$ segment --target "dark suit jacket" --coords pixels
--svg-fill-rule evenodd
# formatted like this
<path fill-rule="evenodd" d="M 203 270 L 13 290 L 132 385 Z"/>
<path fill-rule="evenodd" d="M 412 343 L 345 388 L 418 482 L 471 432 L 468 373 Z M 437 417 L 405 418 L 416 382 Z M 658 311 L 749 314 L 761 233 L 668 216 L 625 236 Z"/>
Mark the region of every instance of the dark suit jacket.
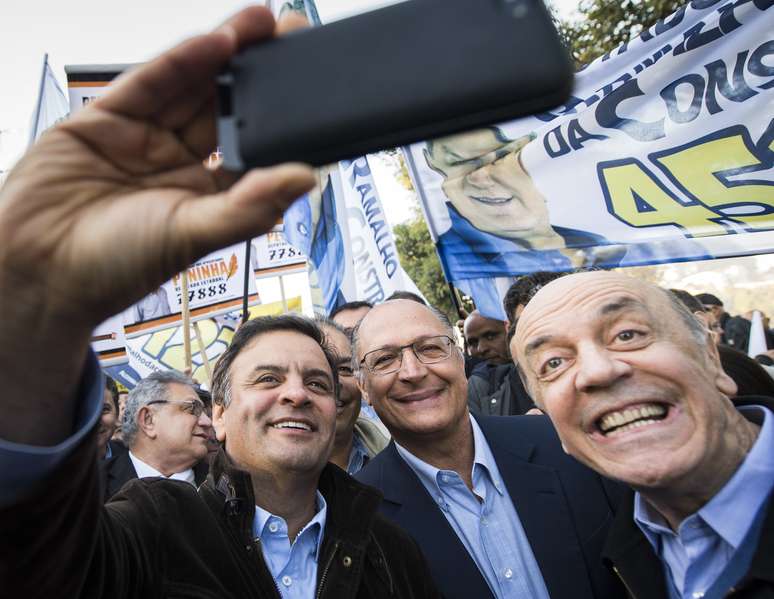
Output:
<path fill-rule="evenodd" d="M 623 587 L 601 561 L 601 553 L 622 488 L 606 481 L 565 454 L 549 420 L 540 416 L 517 416 L 513 417 L 477 417 L 478 421 L 490 447 L 531 546 L 549 593 L 552 599 L 610 599 L 626 596 Z M 491 591 L 476 565 L 436 504 L 412 470 L 399 455 L 392 441 L 385 450 L 371 460 L 356 478 L 381 490 L 384 496 L 380 509 L 382 514 L 402 527 L 414 537 L 428 560 L 437 585 L 445 597 L 465 599 L 492 597 Z"/>
<path fill-rule="evenodd" d="M 633 597 L 641 597 L 651 599 L 668 599 L 667 584 L 663 564 L 642 532 L 634 521 L 634 492 L 629 490 L 622 500 L 620 508 L 617 513 L 603 552 L 604 559 L 625 583 Z M 747 573 L 744 577 L 727 596 L 743 598 L 774 598 L 774 500 L 770 497 L 759 538 L 758 545 Z M 738 398 L 736 405 L 763 405 L 774 411 L 774 402 L 770 398 L 747 396 Z"/>
<path fill-rule="evenodd" d="M 137 473 L 130 459 L 128 449 L 105 461 L 103 465 L 104 473 L 104 501 L 106 501 L 114 495 L 130 480 L 138 478 Z M 208 459 L 205 458 L 193 467 L 196 486 L 203 483 L 207 476 L 209 468 L 208 463 Z"/>

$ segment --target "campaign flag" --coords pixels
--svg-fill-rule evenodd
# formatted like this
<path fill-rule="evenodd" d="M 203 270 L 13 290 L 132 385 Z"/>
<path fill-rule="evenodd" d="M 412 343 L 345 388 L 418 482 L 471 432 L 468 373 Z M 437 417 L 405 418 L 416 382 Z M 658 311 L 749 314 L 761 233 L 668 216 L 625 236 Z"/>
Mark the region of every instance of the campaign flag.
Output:
<path fill-rule="evenodd" d="M 396 291 L 403 290 L 420 293 L 401 266 L 392 230 L 385 216 L 366 156 L 350 161 L 344 161 L 319 171 L 320 186 L 294 203 L 284 214 L 285 234 L 289 242 L 308 257 L 310 283 L 315 312 L 327 315 L 336 307 L 349 301 L 363 300 L 375 303 L 383 300 Z"/>
<path fill-rule="evenodd" d="M 166 328 L 146 333 L 126 340 L 127 363 L 107 365 L 103 362 L 103 368 L 110 377 L 131 389 L 141 380 L 153 372 L 171 370 L 185 371 L 185 363 L 183 326 L 178 323 Z M 207 381 L 207 371 L 204 360 L 205 354 L 212 366 L 229 345 L 241 321 L 241 312 L 236 312 L 197 321 L 205 350 L 201 351 L 195 338 L 192 338 L 192 377 L 201 382 Z M 249 307 L 249 320 L 261 316 L 281 314 L 285 312 L 283 302 L 274 302 Z M 286 300 L 289 312 L 301 312 L 301 297 L 293 297 Z"/>
<path fill-rule="evenodd" d="M 774 93 L 774 11 L 771 2 L 695 0 L 577 73 L 573 94 L 565 105 L 541 114 L 403 148 L 447 279 L 473 297 L 484 315 L 504 319 L 500 299 L 512 276 L 543 270 L 559 271 L 588 266 L 628 266 L 770 252 L 774 247 L 774 125 L 772 120 Z"/>
<path fill-rule="evenodd" d="M 68 101 L 58 82 L 48 61 L 48 54 L 45 53 L 39 93 L 35 110 L 32 117 L 29 145 L 35 143 L 42 133 L 57 123 L 65 119 L 69 113 L 70 109 Z"/>

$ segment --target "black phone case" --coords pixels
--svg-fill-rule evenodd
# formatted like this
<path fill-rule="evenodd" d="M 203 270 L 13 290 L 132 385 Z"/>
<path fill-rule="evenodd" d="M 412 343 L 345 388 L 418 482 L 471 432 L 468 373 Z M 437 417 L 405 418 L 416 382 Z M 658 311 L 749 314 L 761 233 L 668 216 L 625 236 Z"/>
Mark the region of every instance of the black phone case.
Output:
<path fill-rule="evenodd" d="M 380 150 L 503 121 L 538 112 L 562 103 L 571 93 L 572 66 L 541 0 L 411 0 L 320 27 L 293 33 L 250 48 L 233 59 L 229 70 L 220 77 L 218 135 L 226 169 L 237 170 L 297 160 L 318 166 Z"/>

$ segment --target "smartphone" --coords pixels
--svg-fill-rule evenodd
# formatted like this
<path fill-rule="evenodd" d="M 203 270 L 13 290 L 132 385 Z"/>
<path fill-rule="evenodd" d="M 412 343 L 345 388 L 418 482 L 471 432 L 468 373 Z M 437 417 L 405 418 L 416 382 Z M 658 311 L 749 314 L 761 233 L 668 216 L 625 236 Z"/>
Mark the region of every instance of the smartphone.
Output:
<path fill-rule="evenodd" d="M 409 0 L 377 10 L 273 39 L 250 48 L 235 57 L 218 80 L 218 135 L 225 168 L 236 171 L 288 161 L 299 161 L 319 166 L 381 150 L 462 131 L 539 112 L 563 103 L 571 93 L 573 66 L 557 35 L 550 16 L 541 0 Z"/>

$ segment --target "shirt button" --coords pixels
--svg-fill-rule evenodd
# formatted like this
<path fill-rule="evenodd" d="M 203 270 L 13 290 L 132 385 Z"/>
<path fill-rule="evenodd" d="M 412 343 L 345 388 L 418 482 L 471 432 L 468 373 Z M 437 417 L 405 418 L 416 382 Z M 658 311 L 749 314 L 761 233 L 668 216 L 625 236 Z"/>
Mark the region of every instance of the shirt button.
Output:
<path fill-rule="evenodd" d="M 496 397 L 492 397 L 491 400 L 490 399 L 492 405 L 494 405 L 498 402 L 497 401 Z"/>
<path fill-rule="evenodd" d="M 506 568 L 503 573 L 505 578 L 507 579 L 511 579 L 513 575 L 513 573 L 511 569 L 510 568 Z"/>
<path fill-rule="evenodd" d="M 283 584 L 287 587 L 291 586 L 292 582 L 292 578 L 290 576 L 286 575 L 281 578 Z"/>
<path fill-rule="evenodd" d="M 481 517 L 480 522 L 482 526 L 486 526 L 488 525 L 488 521 L 487 521 L 486 517 Z"/>
<path fill-rule="evenodd" d="M 277 523 L 275 522 L 271 522 L 269 525 L 269 529 L 272 533 L 276 533 L 277 532 L 279 527 Z"/>

